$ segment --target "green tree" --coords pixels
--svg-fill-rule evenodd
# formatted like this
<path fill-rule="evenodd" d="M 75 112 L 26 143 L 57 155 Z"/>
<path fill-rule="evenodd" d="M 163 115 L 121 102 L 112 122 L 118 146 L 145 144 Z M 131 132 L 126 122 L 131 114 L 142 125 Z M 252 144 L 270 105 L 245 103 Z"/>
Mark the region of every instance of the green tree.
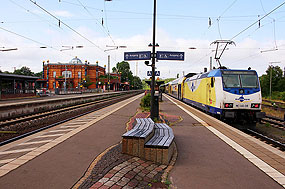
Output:
<path fill-rule="evenodd" d="M 112 68 L 112 73 L 117 73 L 117 68 L 115 67 Z"/>
<path fill-rule="evenodd" d="M 270 76 L 271 78 L 271 89 L 273 93 L 273 91 L 284 92 L 285 90 L 284 85 L 285 87 L 285 78 L 284 78 L 282 69 L 278 66 L 269 66 L 267 70 L 266 69 L 266 74 L 265 74 L 260 77 L 260 81 L 262 93 L 263 96 L 269 96 L 270 94 Z"/>
<path fill-rule="evenodd" d="M 176 79 L 177 78 L 168 78 L 164 80 L 164 82 L 165 84 Z"/>
<path fill-rule="evenodd" d="M 143 86 L 142 82 L 140 78 L 136 76 L 134 76 L 133 79 L 133 84 L 132 82 L 133 89 L 142 89 L 143 87 Z"/>
<path fill-rule="evenodd" d="M 30 76 L 34 76 L 34 73 L 30 70 L 31 69 L 25 66 L 21 67 L 23 68 L 17 69 L 13 72 L 13 74 L 22 75 Z"/>
<path fill-rule="evenodd" d="M 41 78 L 43 78 L 43 71 L 37 73 L 35 73 L 34 76 Z"/>
<path fill-rule="evenodd" d="M 150 86 L 147 84 L 145 80 L 143 80 L 142 83 L 143 89 L 146 90 L 150 90 Z"/>
<path fill-rule="evenodd" d="M 88 74 L 85 79 L 84 81 L 83 79 L 83 83 L 82 83 L 84 87 L 88 87 L 87 88 L 91 85 L 95 83 L 93 81 L 92 83 Z"/>
<path fill-rule="evenodd" d="M 132 83 L 133 77 L 133 75 L 131 71 L 130 70 L 130 66 L 128 62 L 123 61 L 118 63 L 117 62 L 116 69 L 119 70 L 117 71 L 121 73 L 121 82 L 127 82 Z"/>

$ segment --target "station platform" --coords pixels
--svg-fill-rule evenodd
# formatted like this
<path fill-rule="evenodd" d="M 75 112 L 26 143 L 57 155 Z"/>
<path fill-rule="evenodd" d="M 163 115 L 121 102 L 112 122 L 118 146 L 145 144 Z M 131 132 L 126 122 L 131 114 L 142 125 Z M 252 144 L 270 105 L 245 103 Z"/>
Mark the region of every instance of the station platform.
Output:
<path fill-rule="evenodd" d="M 142 94 L 131 98 L 82 117 L 62 124 L 20 140 L 0 147 L 0 185 L 4 188 L 153 188 L 157 187 L 187 188 L 281 188 L 285 186 L 284 168 L 285 160 L 284 153 L 215 119 L 192 108 L 168 96 L 164 96 L 160 106 L 160 113 L 171 116 L 181 118 L 171 125 L 175 135 L 176 151 L 170 165 L 158 165 L 148 161 L 120 153 L 122 134 L 126 132 L 127 125 L 132 117 L 138 115 L 138 109 Z M 160 183 L 161 178 L 169 183 Z"/>

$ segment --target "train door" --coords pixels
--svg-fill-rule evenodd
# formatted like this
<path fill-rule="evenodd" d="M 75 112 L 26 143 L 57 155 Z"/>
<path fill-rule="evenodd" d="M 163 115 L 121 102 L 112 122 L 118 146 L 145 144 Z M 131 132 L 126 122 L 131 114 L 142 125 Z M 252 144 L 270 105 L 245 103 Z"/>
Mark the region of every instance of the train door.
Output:
<path fill-rule="evenodd" d="M 209 82 L 207 82 L 206 93 L 206 103 L 207 105 L 211 105 L 212 101 L 211 103 L 211 92 L 213 91 L 211 91 L 213 84 L 213 77 L 212 79 L 211 77 Z"/>
<path fill-rule="evenodd" d="M 213 106 L 212 92 L 214 92 L 211 90 L 214 90 L 214 85 L 215 79 L 212 77 L 211 76 L 210 82 L 207 83 L 206 92 L 206 97 L 207 105 L 212 106 Z"/>
<path fill-rule="evenodd" d="M 178 99 L 181 100 L 181 84 L 178 84 Z"/>

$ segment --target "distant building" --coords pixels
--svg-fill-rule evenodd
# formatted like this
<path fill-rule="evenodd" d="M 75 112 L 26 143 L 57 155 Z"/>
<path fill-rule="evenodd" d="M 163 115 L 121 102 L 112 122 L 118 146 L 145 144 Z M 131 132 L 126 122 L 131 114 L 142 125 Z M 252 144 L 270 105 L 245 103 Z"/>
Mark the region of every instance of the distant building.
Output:
<path fill-rule="evenodd" d="M 0 73 L 0 99 L 4 99 L 24 97 L 29 97 L 36 96 L 36 92 L 35 83 L 38 78 L 39 77 L 28 76 L 22 75 L 8 74 Z"/>
<path fill-rule="evenodd" d="M 66 83 L 66 89 L 76 89 L 80 88 L 89 89 L 93 89 L 100 88 L 106 90 L 108 89 L 108 77 L 106 74 L 106 66 L 102 67 L 98 65 L 98 61 L 96 64 L 91 64 L 85 60 L 84 64 L 79 58 L 75 57 L 68 63 L 52 63 L 48 61 L 43 63 L 43 79 L 39 79 L 37 82 L 40 84 L 41 88 L 45 88 L 52 91 L 57 88 L 61 89 L 65 88 L 65 81 Z M 110 90 L 119 90 L 121 75 L 112 73 L 110 77 Z"/>

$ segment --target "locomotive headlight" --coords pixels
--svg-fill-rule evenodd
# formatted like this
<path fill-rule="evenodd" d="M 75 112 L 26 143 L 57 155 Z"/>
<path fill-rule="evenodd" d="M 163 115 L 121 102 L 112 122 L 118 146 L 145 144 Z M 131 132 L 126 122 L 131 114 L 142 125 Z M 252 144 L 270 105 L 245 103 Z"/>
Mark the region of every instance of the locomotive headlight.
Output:
<path fill-rule="evenodd" d="M 224 106 L 226 108 L 233 108 L 233 103 L 225 103 Z"/>
<path fill-rule="evenodd" d="M 260 104 L 258 103 L 253 103 L 252 105 L 251 103 L 251 108 L 259 108 L 260 106 Z"/>

